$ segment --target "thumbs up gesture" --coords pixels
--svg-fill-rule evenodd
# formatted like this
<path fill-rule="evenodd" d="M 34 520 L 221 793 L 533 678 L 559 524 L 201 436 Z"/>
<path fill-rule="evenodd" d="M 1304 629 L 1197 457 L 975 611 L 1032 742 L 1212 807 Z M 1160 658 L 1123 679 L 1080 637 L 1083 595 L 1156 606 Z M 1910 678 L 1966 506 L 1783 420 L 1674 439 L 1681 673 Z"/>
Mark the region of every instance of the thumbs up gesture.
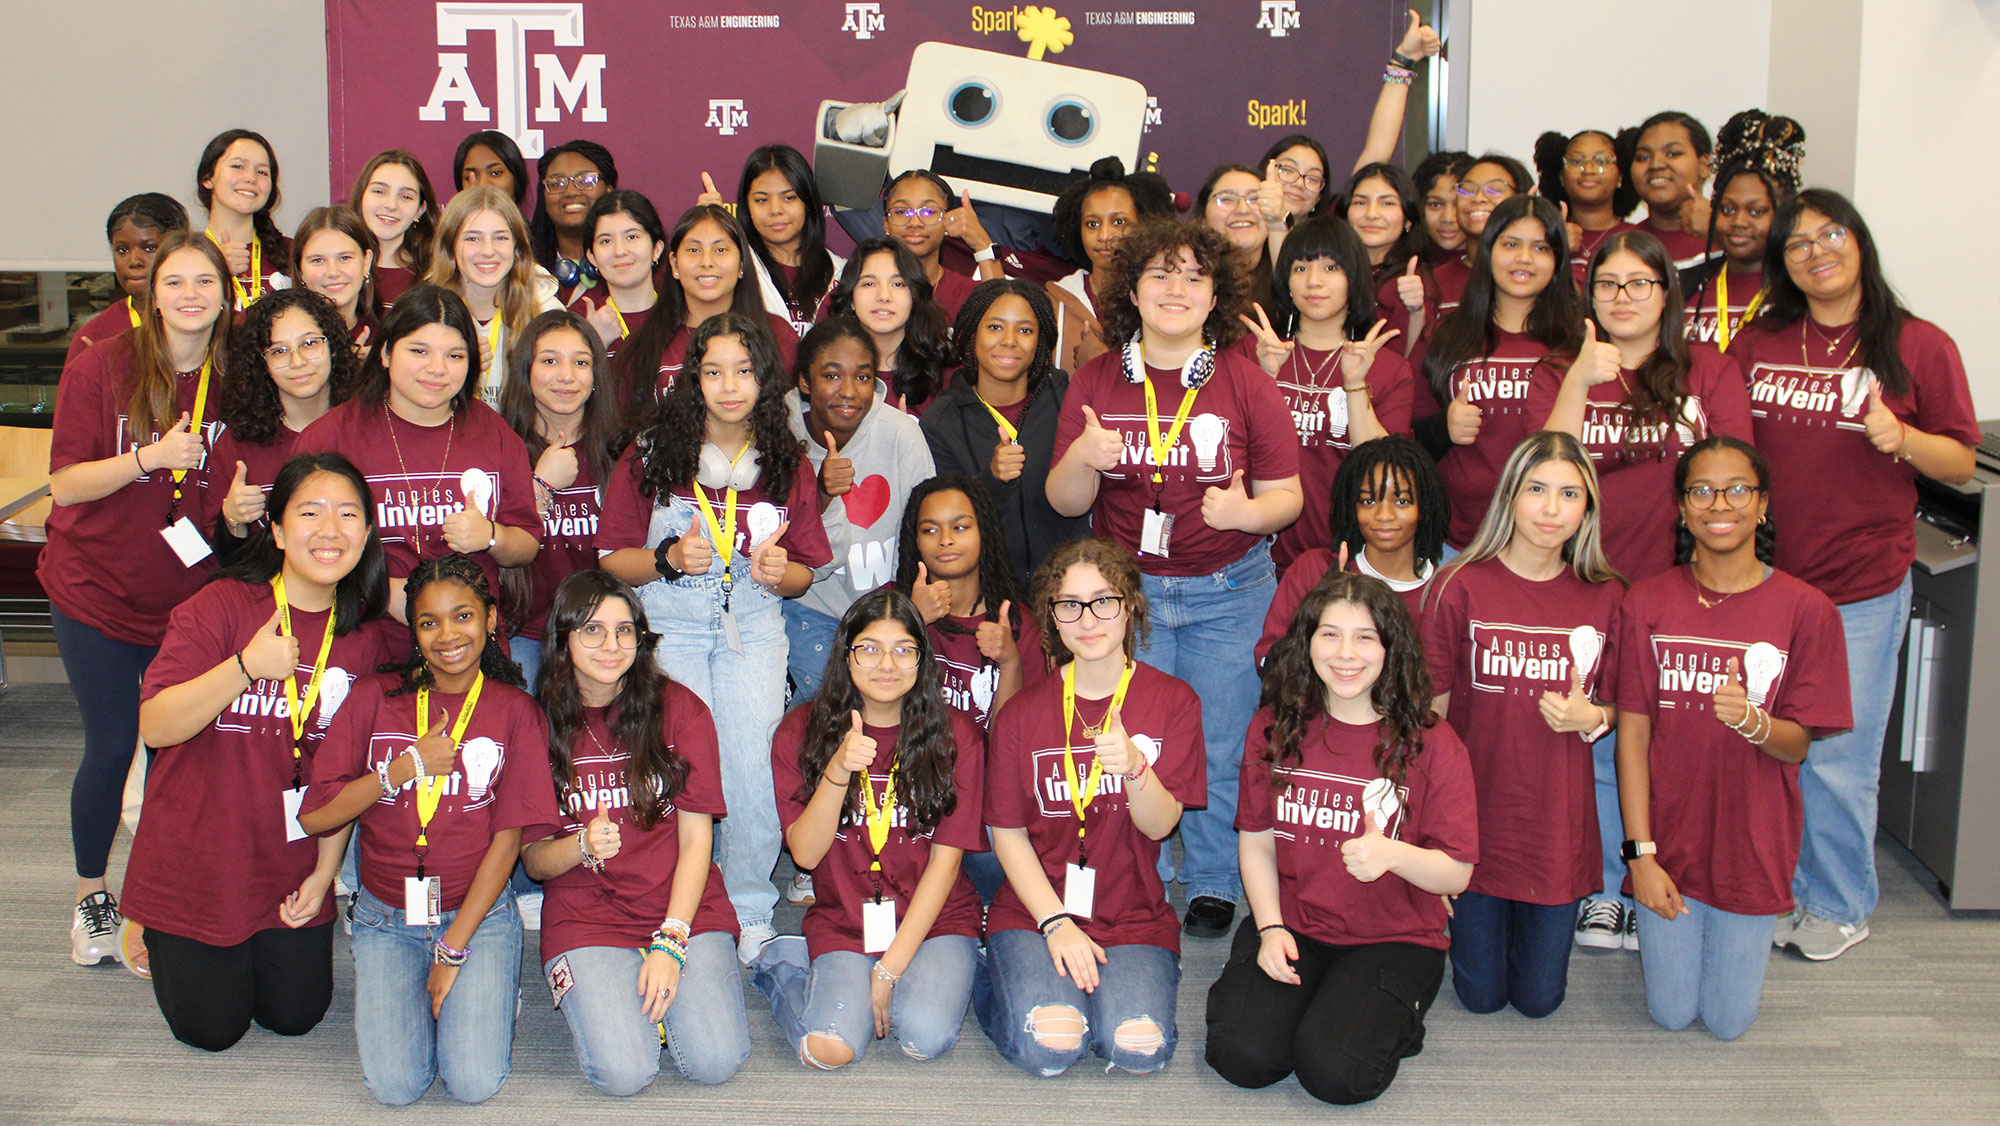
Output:
<path fill-rule="evenodd" d="M 1085 422 L 1083 431 L 1077 440 L 1086 463 L 1098 472 L 1109 472 L 1117 468 L 1123 457 L 1125 450 L 1124 440 L 1120 432 L 1103 426 L 1092 407 L 1085 403 L 1082 408 Z"/>
<path fill-rule="evenodd" d="M 1260 367 L 1269 374 L 1276 375 L 1282 370 L 1294 352 L 1295 342 L 1283 340 L 1275 330 L 1262 306 L 1253 303 L 1251 307 L 1255 314 L 1254 320 L 1248 315 L 1239 314 L 1239 319 L 1257 341 L 1257 359 Z"/>
<path fill-rule="evenodd" d="M 675 564 L 684 574 L 706 574 L 710 569 L 714 556 L 713 546 L 698 523 L 682 536 L 668 553 L 670 558 L 677 552 L 680 558 Z"/>
<path fill-rule="evenodd" d="M 224 256 L 229 270 L 233 276 L 246 276 L 251 266 L 251 245 L 249 241 L 236 242 L 216 240 Z"/>
<path fill-rule="evenodd" d="M 1735 657 L 1727 661 L 1726 679 L 1717 689 L 1712 698 L 1713 713 L 1718 721 L 1732 728 L 1743 727 L 1751 706 L 1741 677 L 1739 662 Z"/>
<path fill-rule="evenodd" d="M 768 537 L 759 545 L 752 546 L 751 575 L 754 580 L 769 587 L 776 587 L 784 580 L 789 560 L 788 553 L 780 542 L 789 526 L 787 519 Z"/>
<path fill-rule="evenodd" d="M 1616 344 L 1599 339 L 1594 321 L 1586 319 L 1585 336 L 1569 372 L 1585 381 L 1585 387 L 1600 385 L 1617 380 L 1620 376 L 1622 360 Z"/>
<path fill-rule="evenodd" d="M 947 236 L 961 239 L 975 254 L 994 246 L 994 241 L 984 228 L 973 206 L 969 190 L 962 190 L 957 206 L 947 211 L 943 217 L 944 232 Z"/>
<path fill-rule="evenodd" d="M 1876 450 L 1893 457 L 1901 455 L 1907 443 L 1908 428 L 1883 402 L 1879 381 L 1870 376 L 1867 409 L 1862 420 L 1869 440 Z"/>
<path fill-rule="evenodd" d="M 606 804 L 600 801 L 596 814 L 584 828 L 582 850 L 593 859 L 601 861 L 616 857 L 621 847 L 619 826 L 611 820 Z"/>
<path fill-rule="evenodd" d="M 823 498 L 830 500 L 848 493 L 854 488 L 855 470 L 851 460 L 838 454 L 838 444 L 832 432 L 828 430 L 822 433 L 827 454 L 820 468 L 820 488 Z"/>
<path fill-rule="evenodd" d="M 696 205 L 724 205 L 724 199 L 717 190 L 709 173 L 703 170 L 700 175 L 703 187 L 702 193 L 697 197 Z"/>
<path fill-rule="evenodd" d="M 851 714 L 851 729 L 845 735 L 826 771 L 827 778 L 841 786 L 847 785 L 855 774 L 866 772 L 874 761 L 878 751 L 877 740 L 865 734 L 861 713 L 854 709 Z"/>
<path fill-rule="evenodd" d="M 1362 815 L 1363 832 L 1344 841 L 1340 847 L 1347 872 L 1360 882 L 1373 882 L 1389 871 L 1393 862 L 1395 849 L 1399 843 L 1386 837 L 1378 814 L 1364 811 Z"/>
<path fill-rule="evenodd" d="M 1447 431 L 1451 442 L 1456 445 L 1469 445 L 1476 441 L 1481 425 L 1482 409 L 1470 401 L 1470 380 L 1462 380 L 1446 410 Z"/>
<path fill-rule="evenodd" d="M 1579 223 L 1571 220 L 1566 201 L 1558 205 L 1564 222 L 1567 242 L 1572 254 L 1577 253 L 1583 242 L 1584 232 Z"/>
<path fill-rule="evenodd" d="M 267 507 L 266 496 L 259 486 L 247 482 L 247 464 L 239 460 L 236 464 L 235 474 L 225 495 L 222 505 L 222 515 L 231 525 L 240 527 L 255 523 L 264 517 Z"/>
<path fill-rule="evenodd" d="M 1708 237 L 1712 210 L 1710 202 L 1701 196 L 1698 184 L 1689 184 L 1688 189 L 1688 198 L 1681 206 L 1678 216 L 1683 233 L 1704 238 Z"/>
<path fill-rule="evenodd" d="M 579 474 L 579 462 L 575 448 L 568 443 L 568 435 L 560 431 L 550 435 L 550 443 L 537 461 L 534 473 L 552 489 L 559 491 L 568 488 L 574 484 Z"/>
<path fill-rule="evenodd" d="M 281 611 L 274 609 L 272 615 L 242 649 L 243 666 L 253 676 L 261 680 L 280 680 L 295 673 L 300 660 L 300 647 L 297 639 L 282 634 Z"/>
<path fill-rule="evenodd" d="M 1542 717 L 1552 731 L 1559 733 L 1586 733 L 1595 730 L 1604 719 L 1603 710 L 1593 702 L 1583 688 L 1581 672 L 1571 663 L 1569 690 L 1565 693 L 1546 691 L 1541 694 L 1538 705 Z"/>
<path fill-rule="evenodd" d="M 1282 227 L 1285 223 L 1288 211 L 1282 182 L 1278 177 L 1278 160 L 1267 161 L 1263 179 L 1256 190 L 1255 197 L 1258 208 L 1264 219 L 1268 228 Z"/>
<path fill-rule="evenodd" d="M 1010 624 L 1010 601 L 1003 601 L 999 609 L 997 621 L 980 622 L 975 632 L 975 640 L 982 655 L 999 667 L 1006 668 L 1018 665 L 1020 657 L 1013 630 Z"/>
<path fill-rule="evenodd" d="M 187 470 L 197 468 L 204 457 L 204 446 L 201 435 L 193 428 L 191 413 L 184 412 L 180 419 L 166 434 L 146 448 L 142 455 L 142 462 L 149 471 L 162 469 Z"/>
<path fill-rule="evenodd" d="M 928 625 L 940 619 L 950 611 L 950 585 L 944 580 L 933 581 L 929 578 L 926 564 L 920 561 L 917 568 L 917 577 L 910 593 L 912 600 L 924 622 Z"/>
<path fill-rule="evenodd" d="M 1209 527 L 1219 530 L 1245 530 L 1245 523 L 1253 511 L 1244 480 L 1244 470 L 1238 469 L 1233 474 L 1227 488 L 1212 486 L 1205 490 L 1202 501 L 1202 519 Z"/>
<path fill-rule="evenodd" d="M 589 298 L 585 297 L 580 300 L 583 307 L 581 311 L 587 321 L 597 332 L 600 339 L 608 344 L 622 339 L 626 335 L 622 328 L 619 315 L 608 299 L 603 305 L 593 305 Z"/>
<path fill-rule="evenodd" d="M 989 473 L 997 481 L 1013 481 L 1020 477 L 1025 467 L 1025 448 L 1017 441 L 1002 441 L 997 443 L 992 456 L 989 461 Z"/>
<path fill-rule="evenodd" d="M 430 777 L 444 777 L 450 775 L 456 767 L 459 749 L 450 732 L 451 718 L 446 710 L 440 706 L 440 716 L 431 723 L 428 732 L 417 740 L 415 748 L 422 758 L 426 772 Z"/>
<path fill-rule="evenodd" d="M 1113 706 L 1107 714 L 1104 730 L 1093 738 L 1095 753 L 1106 772 L 1132 778 L 1144 770 L 1147 764 L 1143 755 L 1134 744 L 1124 727 L 1120 708 Z"/>
<path fill-rule="evenodd" d="M 1423 278 L 1420 273 L 1420 258 L 1412 255 L 1403 274 L 1396 278 L 1397 295 L 1400 302 L 1407 311 L 1414 313 L 1423 310 L 1426 297 Z"/>

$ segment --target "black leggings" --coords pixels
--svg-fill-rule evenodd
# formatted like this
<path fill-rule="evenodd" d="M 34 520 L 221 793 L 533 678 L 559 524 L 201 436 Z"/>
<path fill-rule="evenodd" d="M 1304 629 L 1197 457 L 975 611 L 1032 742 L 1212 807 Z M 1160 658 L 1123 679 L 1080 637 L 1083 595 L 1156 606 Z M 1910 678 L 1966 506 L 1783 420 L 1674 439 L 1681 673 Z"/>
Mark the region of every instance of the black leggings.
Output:
<path fill-rule="evenodd" d="M 1365 1102 L 1380 1096 L 1396 1077 L 1400 1060 L 1422 1049 L 1424 1016 L 1441 986 L 1446 951 L 1401 942 L 1340 947 L 1296 934 L 1298 986 L 1273 981 L 1256 962 L 1261 943 L 1253 919 L 1246 919 L 1235 937 L 1228 962 L 1208 994 L 1206 1061 L 1224 1078 L 1241 1087 L 1266 1087 L 1295 1072 L 1302 1087 L 1316 1098 L 1341 1105 Z"/>
<path fill-rule="evenodd" d="M 247 1031 L 252 1021 L 275 1033 L 289 1036 L 304 1035 L 321 1021 L 332 1001 L 332 920 L 325 924 L 298 929 L 276 928 L 262 930 L 243 943 L 224 948 L 149 928 L 144 933 L 156 1000 L 174 1036 L 184 1043 L 215 1053 L 232 1047 Z"/>
<path fill-rule="evenodd" d="M 138 739 L 138 716 L 143 675 L 159 649 L 110 639 L 90 625 L 71 619 L 52 606 L 51 618 L 65 672 L 77 700 L 84 726 L 84 753 L 73 780 L 70 807 L 75 870 L 81 879 L 104 879 L 122 808 L 124 790 Z"/>

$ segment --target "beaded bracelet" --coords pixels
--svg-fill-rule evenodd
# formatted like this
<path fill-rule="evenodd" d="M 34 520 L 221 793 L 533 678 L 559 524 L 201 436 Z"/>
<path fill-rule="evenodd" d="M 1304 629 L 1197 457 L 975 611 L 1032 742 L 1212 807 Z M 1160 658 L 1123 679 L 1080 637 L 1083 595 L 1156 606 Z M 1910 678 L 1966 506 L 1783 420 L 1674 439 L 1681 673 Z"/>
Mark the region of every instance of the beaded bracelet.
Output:
<path fill-rule="evenodd" d="M 879 959 L 874 965 L 873 972 L 875 978 L 893 985 L 899 982 L 902 974 L 890 972 Z"/>
<path fill-rule="evenodd" d="M 601 872 L 604 868 L 604 860 L 596 856 L 589 850 L 588 843 L 589 828 L 586 826 L 585 830 L 578 834 L 579 848 L 582 866 L 588 871 Z"/>
<path fill-rule="evenodd" d="M 425 764 L 421 754 L 413 744 L 406 748 L 405 754 L 412 758 L 415 766 L 415 777 L 420 779 L 426 776 L 427 772 Z"/>
<path fill-rule="evenodd" d="M 1394 62 L 1385 66 L 1382 81 L 1386 84 L 1408 85 L 1413 81 L 1414 72 L 1396 65 Z"/>
<path fill-rule="evenodd" d="M 686 921 L 670 917 L 665 920 L 658 932 L 679 937 L 683 942 L 687 941 L 691 934 L 691 925 Z"/>
<path fill-rule="evenodd" d="M 441 936 L 433 941 L 433 952 L 435 964 L 456 968 L 464 965 L 470 949 L 463 950 L 452 948 Z"/>
<path fill-rule="evenodd" d="M 393 760 L 385 759 L 378 767 L 376 772 L 383 797 L 389 798 L 394 796 L 396 789 L 389 777 L 390 766 Z"/>

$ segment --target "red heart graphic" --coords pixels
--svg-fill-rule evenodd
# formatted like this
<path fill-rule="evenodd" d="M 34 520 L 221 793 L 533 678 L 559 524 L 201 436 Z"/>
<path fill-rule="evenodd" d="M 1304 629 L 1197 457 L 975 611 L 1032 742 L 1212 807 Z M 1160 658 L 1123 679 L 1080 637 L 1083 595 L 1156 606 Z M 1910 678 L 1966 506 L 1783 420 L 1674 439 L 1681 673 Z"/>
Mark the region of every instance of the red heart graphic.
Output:
<path fill-rule="evenodd" d="M 886 511 L 891 500 L 891 488 L 885 477 L 879 474 L 869 476 L 857 482 L 843 497 L 847 517 L 850 524 L 859 528 L 871 527 Z"/>

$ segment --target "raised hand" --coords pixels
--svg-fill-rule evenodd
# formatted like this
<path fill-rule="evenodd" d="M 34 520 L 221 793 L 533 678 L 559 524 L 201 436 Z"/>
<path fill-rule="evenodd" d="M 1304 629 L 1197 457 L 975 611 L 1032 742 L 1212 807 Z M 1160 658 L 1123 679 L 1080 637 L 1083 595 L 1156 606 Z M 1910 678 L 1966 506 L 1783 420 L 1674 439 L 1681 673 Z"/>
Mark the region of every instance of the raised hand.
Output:
<path fill-rule="evenodd" d="M 928 625 L 947 615 L 950 608 L 950 584 L 944 580 L 930 581 L 926 565 L 920 561 L 917 570 L 917 576 L 911 592 L 911 598 L 924 622 Z"/>
<path fill-rule="evenodd" d="M 1129 778 L 1136 777 L 1146 767 L 1146 760 L 1131 739 L 1123 725 L 1120 708 L 1113 706 L 1107 714 L 1104 730 L 1094 737 L 1095 754 L 1105 771 Z"/>
<path fill-rule="evenodd" d="M 1208 486 L 1203 495 L 1201 510 L 1204 523 L 1217 530 L 1241 530 L 1252 512 L 1251 500 L 1244 482 L 1244 470 L 1238 469 L 1233 474 L 1227 488 Z"/>
<path fill-rule="evenodd" d="M 1566 202 L 1560 202 L 1559 206 L 1564 223 L 1568 245 L 1573 254 L 1581 247 L 1584 237 L 1584 232 L 1580 225 L 1571 219 Z"/>
<path fill-rule="evenodd" d="M 1623 360 L 1615 343 L 1599 339 L 1594 321 L 1586 318 L 1584 339 L 1571 369 L 1572 373 L 1585 380 L 1585 386 L 1595 386 L 1619 380 Z"/>
<path fill-rule="evenodd" d="M 1076 441 L 1082 452 L 1085 463 L 1098 472 L 1109 472 L 1117 468 L 1123 458 L 1125 450 L 1124 439 L 1120 432 L 1103 426 L 1092 407 L 1085 403 L 1082 407 L 1085 422 L 1083 431 Z"/>
<path fill-rule="evenodd" d="M 1421 18 L 1415 9 L 1410 9 L 1404 34 L 1398 48 L 1399 53 L 1408 58 L 1415 60 L 1438 55 L 1442 48 L 1441 40 L 1433 28 L 1422 23 Z"/>
<path fill-rule="evenodd" d="M 1404 308 L 1412 314 L 1423 310 L 1426 298 L 1423 279 L 1420 274 L 1420 258 L 1413 255 L 1409 260 L 1405 272 L 1398 276 L 1396 285 L 1398 299 Z"/>
<path fill-rule="evenodd" d="M 262 680 L 280 680 L 295 673 L 300 660 L 300 645 L 296 638 L 284 635 L 281 631 L 282 610 L 274 610 L 270 618 L 241 650 L 243 667 L 252 676 Z"/>
<path fill-rule="evenodd" d="M 1276 375 L 1282 370 L 1291 357 L 1296 346 L 1295 342 L 1283 340 L 1273 327 L 1262 306 L 1253 303 L 1251 307 L 1255 314 L 1254 321 L 1249 315 L 1239 314 L 1239 319 L 1257 341 L 1257 359 L 1260 366 L 1269 374 Z"/>
<path fill-rule="evenodd" d="M 450 731 L 450 715 L 441 705 L 439 719 L 431 724 L 428 732 L 417 740 L 415 748 L 422 758 L 427 776 L 440 778 L 447 777 L 456 769 L 459 752 L 459 748 Z"/>
<path fill-rule="evenodd" d="M 550 435 L 550 443 L 537 461 L 534 474 L 554 490 L 565 490 L 574 484 L 579 474 L 579 463 L 575 447 L 570 445 L 568 435 L 562 432 Z"/>
<path fill-rule="evenodd" d="M 1569 690 L 1565 693 L 1546 691 L 1541 694 L 1538 705 L 1542 717 L 1552 731 L 1559 733 L 1587 733 L 1594 730 L 1603 722 L 1604 714 L 1583 689 L 1581 671 L 1572 664 Z"/>
<path fill-rule="evenodd" d="M 597 331 L 601 340 L 608 343 L 622 339 L 625 334 L 620 326 L 620 317 L 608 300 L 602 305 L 593 306 L 587 297 L 583 299 L 585 320 Z"/>
<path fill-rule="evenodd" d="M 497 539 L 497 524 L 475 508 L 467 506 L 446 517 L 440 527 L 447 545 L 455 552 L 466 554 L 488 551 L 490 543 Z"/>
<path fill-rule="evenodd" d="M 1735 658 L 1730 658 L 1727 663 L 1725 681 L 1717 687 L 1712 699 L 1713 714 L 1718 721 L 1733 729 L 1744 727 L 1751 706 L 1740 673 L 1739 661 Z"/>
<path fill-rule="evenodd" d="M 997 621 L 981 621 L 975 632 L 975 639 L 982 656 L 1003 668 L 1018 664 L 1020 657 L 1013 629 L 1009 626 L 1011 601 L 1003 601 L 999 609 Z"/>
<path fill-rule="evenodd" d="M 222 504 L 222 515 L 231 525 L 244 526 L 260 521 L 267 512 L 267 498 L 261 487 L 247 482 L 247 464 L 239 460 L 236 464 L 236 470 Z"/>
<path fill-rule="evenodd" d="M 1683 233 L 1707 238 L 1711 220 L 1711 203 L 1700 194 L 1699 184 L 1689 184 L 1688 189 L 1689 198 L 1683 202 L 1678 216 Z"/>
<path fill-rule="evenodd" d="M 697 197 L 696 205 L 724 205 L 723 198 L 716 188 L 709 173 L 703 170 L 700 175 L 703 186 L 703 192 Z"/>
<path fill-rule="evenodd" d="M 1469 445 L 1476 441 L 1481 426 L 1482 409 L 1470 401 L 1470 380 L 1462 380 L 1453 398 L 1446 408 L 1447 431 L 1451 442 L 1456 445 Z"/>
<path fill-rule="evenodd" d="M 878 753 L 878 741 L 865 734 L 862 717 L 857 709 L 851 713 L 851 729 L 844 736 L 827 771 L 828 778 L 843 787 L 857 774 L 865 773 L 872 765 Z"/>
<path fill-rule="evenodd" d="M 607 860 L 617 856 L 621 848 L 620 832 L 617 824 L 610 818 L 607 806 L 600 802 L 595 815 L 584 828 L 582 849 L 595 860 Z"/>
<path fill-rule="evenodd" d="M 1025 470 L 1025 448 L 1017 441 L 1001 441 L 996 446 L 993 454 L 989 461 L 989 473 L 996 480 L 1005 482 L 1018 479 Z"/>
<path fill-rule="evenodd" d="M 761 545 L 754 545 L 751 550 L 751 575 L 754 580 L 770 587 L 776 587 L 784 580 L 789 559 L 787 551 L 780 543 L 789 526 L 789 520 L 785 520 Z"/>
<path fill-rule="evenodd" d="M 217 241 L 222 251 L 231 274 L 235 276 L 245 276 L 251 267 L 252 258 L 250 241 L 231 242 Z"/>
<path fill-rule="evenodd" d="M 1287 217 L 1288 210 L 1284 194 L 1282 181 L 1278 179 L 1276 158 L 1267 162 L 1263 178 L 1255 192 L 1255 201 L 1268 227 L 1282 227 Z"/>
<path fill-rule="evenodd" d="M 199 467 L 203 459 L 205 448 L 201 434 L 193 428 L 191 413 L 184 412 L 179 421 L 158 440 L 145 448 L 141 460 L 148 471 L 162 470 L 189 470 Z"/>
<path fill-rule="evenodd" d="M 713 545 L 697 525 L 681 537 L 668 553 L 670 559 L 677 551 L 680 557 L 675 564 L 684 574 L 706 574 L 710 569 L 714 556 Z"/>
<path fill-rule="evenodd" d="M 992 247 L 994 242 L 981 223 L 973 206 L 969 190 L 962 190 L 958 207 L 947 211 L 943 217 L 944 235 L 961 240 L 976 253 Z"/>

